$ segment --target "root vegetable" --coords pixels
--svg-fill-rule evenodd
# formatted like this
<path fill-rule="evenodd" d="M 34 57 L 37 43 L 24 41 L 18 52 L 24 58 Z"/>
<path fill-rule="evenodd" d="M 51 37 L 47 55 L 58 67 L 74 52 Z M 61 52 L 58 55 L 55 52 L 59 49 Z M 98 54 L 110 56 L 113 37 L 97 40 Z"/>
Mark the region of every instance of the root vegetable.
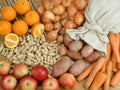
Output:
<path fill-rule="evenodd" d="M 55 6 L 59 6 L 62 2 L 62 0 L 51 0 L 51 1 L 54 7 Z"/>
<path fill-rule="evenodd" d="M 69 72 L 75 76 L 76 76 L 82 73 L 89 65 L 88 63 L 87 63 L 83 60 L 79 60 L 77 61 L 73 64 L 72 65 L 70 69 L 69 68 Z"/>
<path fill-rule="evenodd" d="M 72 41 L 74 42 L 70 43 L 68 47 L 70 51 L 77 52 L 83 47 L 83 45 L 82 41 L 78 40 L 75 40 L 77 41 Z"/>
<path fill-rule="evenodd" d="M 38 13 L 42 16 L 44 12 L 44 8 L 43 8 L 42 4 L 39 4 L 37 8 Z"/>
<path fill-rule="evenodd" d="M 68 50 L 67 51 L 67 55 L 71 58 L 75 60 L 78 60 L 83 59 L 83 58 L 80 53 L 81 52 L 75 52 Z"/>
<path fill-rule="evenodd" d="M 68 11 L 68 15 L 69 17 L 73 16 L 77 13 L 77 9 L 73 3 L 71 4 L 70 5 L 67 10 Z"/>
<path fill-rule="evenodd" d="M 42 3 L 42 4 L 44 8 L 44 9 L 49 10 L 51 10 L 53 6 L 52 5 L 50 0 L 43 0 Z"/>
<path fill-rule="evenodd" d="M 58 35 L 57 42 L 59 43 L 63 43 L 63 35 Z"/>
<path fill-rule="evenodd" d="M 52 21 L 51 20 L 44 17 L 41 18 L 43 23 L 47 23 Z"/>
<path fill-rule="evenodd" d="M 53 31 L 49 31 L 46 36 L 46 39 L 49 41 L 53 41 L 57 39 L 58 35 L 58 30 L 51 30 Z"/>
<path fill-rule="evenodd" d="M 57 15 L 61 15 L 65 12 L 65 8 L 61 5 L 57 6 L 53 8 L 53 13 Z"/>
<path fill-rule="evenodd" d="M 93 52 L 90 56 L 86 57 L 85 56 L 85 60 L 91 63 L 92 62 L 96 61 L 101 55 L 99 51 L 93 51 Z"/>
<path fill-rule="evenodd" d="M 52 76 L 57 77 L 66 72 L 67 72 L 70 67 L 73 63 L 71 59 L 69 57 L 65 56 L 63 57 L 58 61 L 57 61 L 53 67 L 52 74 Z"/>
<path fill-rule="evenodd" d="M 54 27 L 52 23 L 50 22 L 43 24 L 45 25 L 45 29 L 46 31 L 50 31 L 53 30 L 53 26 Z"/>
<path fill-rule="evenodd" d="M 84 20 L 84 15 L 83 14 L 78 12 L 74 17 L 74 22 L 79 26 L 81 26 L 83 24 Z"/>
<path fill-rule="evenodd" d="M 66 11 L 62 14 L 61 19 L 66 19 L 68 16 L 68 12 Z"/>
<path fill-rule="evenodd" d="M 67 29 L 71 29 L 76 27 L 76 24 L 71 20 L 69 20 L 64 24 L 64 28 Z"/>
<path fill-rule="evenodd" d="M 82 10 L 81 11 L 85 9 L 87 5 L 87 1 L 85 0 L 74 0 L 74 3 L 78 9 L 78 10 Z"/>
<path fill-rule="evenodd" d="M 60 30 L 62 27 L 60 22 L 59 21 L 55 23 L 54 24 L 54 29 L 56 29 Z"/>
<path fill-rule="evenodd" d="M 58 49 L 58 54 L 62 56 L 65 55 L 66 55 L 67 51 L 67 48 L 63 45 L 64 46 L 60 46 Z"/>
<path fill-rule="evenodd" d="M 73 0 L 62 0 L 62 4 L 64 7 L 68 7 L 71 3 Z"/>
<path fill-rule="evenodd" d="M 54 20 L 55 18 L 54 13 L 49 10 L 46 10 L 43 15 L 43 17 L 49 20 Z"/>
<path fill-rule="evenodd" d="M 54 21 L 52 22 L 56 22 L 60 21 L 61 17 L 62 16 L 56 15 Z"/>
<path fill-rule="evenodd" d="M 63 28 L 58 32 L 62 35 L 66 35 L 65 34 L 66 29 L 64 28 Z"/>
<path fill-rule="evenodd" d="M 65 46 L 67 46 L 68 48 L 69 44 L 74 40 L 71 38 L 70 37 L 68 34 L 65 34 L 64 38 L 64 42 Z"/>
<path fill-rule="evenodd" d="M 66 25 L 65 24 L 68 20 L 68 18 L 66 18 L 62 20 L 61 21 L 62 26 Z"/>
<path fill-rule="evenodd" d="M 91 55 L 93 53 L 94 49 L 93 47 L 89 45 L 85 45 L 81 50 L 81 54 L 83 57 L 87 57 Z"/>

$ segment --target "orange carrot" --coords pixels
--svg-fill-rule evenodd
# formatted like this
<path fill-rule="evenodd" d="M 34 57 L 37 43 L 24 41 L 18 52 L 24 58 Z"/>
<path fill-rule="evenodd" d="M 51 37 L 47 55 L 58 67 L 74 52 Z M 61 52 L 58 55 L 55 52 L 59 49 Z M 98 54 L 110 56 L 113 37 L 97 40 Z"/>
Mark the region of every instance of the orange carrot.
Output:
<path fill-rule="evenodd" d="M 119 43 L 117 42 L 118 40 L 117 35 L 110 32 L 109 34 L 109 38 L 113 51 L 114 54 L 116 59 L 117 59 L 117 62 L 120 63 L 120 59 L 119 48 Z"/>
<path fill-rule="evenodd" d="M 104 57 L 100 57 L 97 61 L 93 69 L 87 79 L 85 83 L 85 88 L 88 89 L 92 83 L 94 79 L 96 74 L 98 73 L 96 72 L 100 72 L 99 71 L 102 67 L 104 63 L 105 60 Z"/>
<path fill-rule="evenodd" d="M 110 83 L 112 87 L 113 85 L 113 87 L 117 85 L 120 79 L 120 71 L 117 71 L 113 77 L 112 76 L 111 83 Z"/>
<path fill-rule="evenodd" d="M 113 52 L 111 57 L 112 65 L 112 71 L 117 72 L 117 61 Z"/>
<path fill-rule="evenodd" d="M 107 78 L 103 86 L 103 90 L 109 90 L 110 82 L 110 81 L 112 74 L 112 63 L 113 62 L 109 61 L 106 68 L 106 73 L 108 77 Z"/>
<path fill-rule="evenodd" d="M 93 82 L 90 88 L 90 90 L 99 90 L 99 88 L 103 85 L 107 78 L 107 74 L 101 71 L 97 73 Z"/>
<path fill-rule="evenodd" d="M 106 53 L 105 60 L 104 64 L 102 68 L 102 70 L 104 73 L 108 62 L 110 59 L 112 50 L 111 45 L 112 44 L 108 43 L 106 49 Z"/>
<path fill-rule="evenodd" d="M 81 82 L 83 80 L 89 75 L 96 63 L 97 62 L 93 63 L 84 71 L 82 71 L 84 72 L 80 74 L 77 78 L 78 81 Z"/>

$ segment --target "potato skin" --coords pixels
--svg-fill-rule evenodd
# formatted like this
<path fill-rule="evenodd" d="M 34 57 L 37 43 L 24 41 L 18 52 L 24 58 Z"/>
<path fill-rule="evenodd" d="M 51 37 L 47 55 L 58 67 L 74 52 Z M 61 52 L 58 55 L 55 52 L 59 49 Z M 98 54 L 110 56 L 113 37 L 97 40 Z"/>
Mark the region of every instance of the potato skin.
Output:
<path fill-rule="evenodd" d="M 85 45 L 81 50 L 81 54 L 83 57 L 87 57 L 91 55 L 93 53 L 94 49 L 93 47 L 89 45 Z"/>
<path fill-rule="evenodd" d="M 63 45 L 64 46 L 60 46 L 58 49 L 58 52 L 61 56 L 66 55 L 67 51 L 67 48 Z"/>
<path fill-rule="evenodd" d="M 69 50 L 74 52 L 78 52 L 83 46 L 83 45 L 82 41 L 78 40 L 74 41 L 73 42 L 69 44 Z"/>
<path fill-rule="evenodd" d="M 59 61 L 57 61 L 53 67 L 52 74 L 52 76 L 57 77 L 66 72 L 67 72 L 70 67 L 73 63 L 73 61 L 67 56 L 62 57 Z"/>
<path fill-rule="evenodd" d="M 74 39 L 70 38 L 71 37 L 67 34 L 65 34 L 64 39 L 64 45 L 68 47 L 69 45 L 73 40 Z"/>
<path fill-rule="evenodd" d="M 85 60 L 79 60 L 77 61 L 73 64 L 72 65 L 70 69 L 69 68 L 69 72 L 75 76 L 77 76 L 83 72 L 89 65 Z"/>
<path fill-rule="evenodd" d="M 96 61 L 101 55 L 99 51 L 94 51 L 90 56 L 86 57 L 85 56 L 85 60 L 91 63 L 92 62 Z"/>
<path fill-rule="evenodd" d="M 80 53 L 81 52 L 72 52 L 74 51 L 67 50 L 67 55 L 71 58 L 75 60 L 83 59 L 83 58 Z"/>

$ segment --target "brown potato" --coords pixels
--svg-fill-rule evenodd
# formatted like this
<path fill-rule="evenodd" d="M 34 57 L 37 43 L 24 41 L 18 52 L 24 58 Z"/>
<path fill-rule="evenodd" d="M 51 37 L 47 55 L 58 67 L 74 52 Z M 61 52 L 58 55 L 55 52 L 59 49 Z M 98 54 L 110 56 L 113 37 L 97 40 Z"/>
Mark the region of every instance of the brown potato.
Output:
<path fill-rule="evenodd" d="M 64 38 L 64 42 L 65 46 L 69 46 L 69 45 L 73 40 L 74 39 L 70 38 L 71 37 L 67 34 L 65 34 Z"/>
<path fill-rule="evenodd" d="M 69 72 L 75 76 L 76 76 L 82 73 L 89 65 L 86 61 L 85 63 L 85 60 L 79 60 L 77 61 L 73 64 L 72 65 L 70 69 L 69 68 Z"/>
<path fill-rule="evenodd" d="M 67 51 L 67 48 L 63 45 L 64 46 L 60 46 L 58 49 L 58 51 L 59 55 L 64 56 L 62 55 L 66 55 Z"/>
<path fill-rule="evenodd" d="M 94 49 L 93 47 L 89 45 L 85 45 L 81 50 L 81 54 L 83 57 L 87 57 L 91 55 L 93 53 Z"/>
<path fill-rule="evenodd" d="M 71 58 L 75 60 L 78 60 L 83 59 L 83 58 L 80 53 L 81 52 L 75 52 L 68 50 L 67 51 L 67 55 Z"/>
<path fill-rule="evenodd" d="M 74 42 L 70 43 L 68 47 L 70 51 L 77 52 L 83 47 L 83 45 L 82 41 L 78 40 L 75 40 L 77 41 L 72 41 Z"/>
<path fill-rule="evenodd" d="M 63 44 L 63 35 L 58 35 L 57 42 L 61 44 L 62 42 Z"/>
<path fill-rule="evenodd" d="M 57 77 L 66 72 L 67 72 L 70 67 L 73 63 L 73 61 L 67 56 L 65 56 L 62 58 L 58 61 L 57 61 L 53 67 L 52 74 L 52 76 Z"/>
<path fill-rule="evenodd" d="M 93 51 L 93 52 L 90 56 L 86 57 L 85 56 L 85 60 L 89 62 L 93 62 L 97 60 L 101 55 L 99 51 Z"/>

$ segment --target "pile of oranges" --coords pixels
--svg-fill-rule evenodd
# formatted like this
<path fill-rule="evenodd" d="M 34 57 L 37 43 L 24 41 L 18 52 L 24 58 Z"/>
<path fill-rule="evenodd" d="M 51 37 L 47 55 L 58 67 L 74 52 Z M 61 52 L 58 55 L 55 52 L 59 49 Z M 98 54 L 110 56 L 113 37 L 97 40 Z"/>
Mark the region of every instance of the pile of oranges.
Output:
<path fill-rule="evenodd" d="M 14 5 L 13 7 L 4 7 L 1 11 L 2 20 L 0 22 L 0 35 L 6 36 L 5 37 L 5 39 L 4 44 L 9 48 L 13 48 L 17 46 L 19 42 L 19 36 L 21 36 L 26 35 L 26 34 L 28 31 L 29 26 L 33 27 L 32 28 L 32 35 L 35 37 L 39 37 L 42 33 L 43 35 L 44 29 L 44 25 L 40 23 L 40 17 L 38 13 L 39 12 L 37 12 L 33 10 L 31 10 L 30 3 L 29 4 L 28 0 L 17 0 Z M 18 15 L 24 15 L 24 20 L 15 20 L 15 19 L 17 16 Z"/>

